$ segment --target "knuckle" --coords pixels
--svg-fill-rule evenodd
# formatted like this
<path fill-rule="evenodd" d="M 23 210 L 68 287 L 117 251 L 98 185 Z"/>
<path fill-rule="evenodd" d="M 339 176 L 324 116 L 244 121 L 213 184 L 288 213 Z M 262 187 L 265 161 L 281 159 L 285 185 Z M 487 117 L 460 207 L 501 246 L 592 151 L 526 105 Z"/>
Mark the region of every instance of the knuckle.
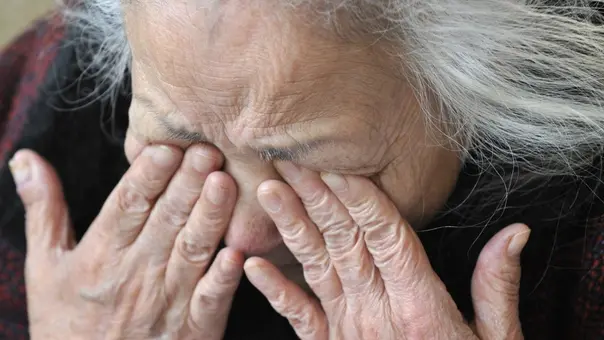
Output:
<path fill-rule="evenodd" d="M 281 311 L 283 316 L 288 318 L 291 316 L 296 314 L 296 306 L 290 303 L 290 299 L 291 300 L 287 290 L 280 290 L 274 297 L 272 302 L 275 309 Z"/>
<path fill-rule="evenodd" d="M 307 209 L 324 209 L 326 205 L 328 205 L 330 198 L 326 190 L 315 190 L 310 192 L 309 192 L 304 195 L 302 195 L 301 199 L 303 204 L 305 205 Z"/>
<path fill-rule="evenodd" d="M 181 256 L 187 261 L 194 264 L 201 264 L 209 262 L 213 256 L 214 248 L 208 244 L 202 241 L 197 237 L 192 232 L 187 229 L 183 229 L 181 232 L 181 236 L 177 245 L 177 249 Z"/>
<path fill-rule="evenodd" d="M 159 209 L 158 214 L 159 221 L 162 225 L 166 225 L 173 226 L 179 228 L 185 225 L 189 218 L 190 211 L 188 203 L 181 199 L 175 198 L 170 198 L 163 202 L 156 208 Z"/>
<path fill-rule="evenodd" d="M 217 286 L 226 288 L 230 287 L 234 284 L 236 280 L 236 276 L 232 273 L 219 269 L 219 271 L 213 280 Z"/>
<path fill-rule="evenodd" d="M 364 224 L 373 224 L 377 223 L 381 220 L 380 207 L 378 200 L 370 199 L 369 197 L 365 197 L 350 204 L 349 210 L 351 214 L 358 216 L 363 220 Z"/>
<path fill-rule="evenodd" d="M 326 227 L 322 232 L 329 250 L 338 253 L 344 251 L 349 251 L 351 247 L 355 244 L 359 238 L 359 234 L 357 228 L 349 221 L 343 220 L 345 221 L 339 220 Z"/>
<path fill-rule="evenodd" d="M 305 207 L 309 212 L 309 214 L 318 226 L 323 229 L 328 229 L 342 227 L 349 227 L 352 223 L 351 219 L 344 218 L 337 213 L 341 211 L 339 207 L 340 202 L 326 191 L 319 191 L 318 193 L 314 194 L 312 198 L 303 201 Z"/>
<path fill-rule="evenodd" d="M 312 334 L 312 330 L 310 326 L 311 322 L 311 314 L 303 310 L 297 309 L 299 310 L 293 310 L 288 317 L 288 319 L 292 327 L 303 334 Z"/>
<path fill-rule="evenodd" d="M 415 285 L 426 279 L 427 268 L 431 268 L 429 261 L 426 256 L 423 247 L 416 242 L 414 235 L 398 237 L 396 241 L 391 242 L 388 246 L 377 247 L 372 254 L 375 265 L 379 268 L 390 268 L 387 272 L 392 274 L 383 273 L 382 276 L 386 279 L 390 279 L 401 280 L 402 286 L 411 285 Z"/>
<path fill-rule="evenodd" d="M 208 282 L 208 285 L 203 288 L 197 295 L 196 300 L 201 310 L 206 314 L 218 313 L 224 311 L 228 306 L 230 302 L 228 295 L 232 294 L 232 290 L 227 287 L 218 285 L 214 282 Z"/>
<path fill-rule="evenodd" d="M 336 211 L 335 207 L 331 208 L 326 207 L 322 209 L 309 210 L 309 214 L 320 230 L 322 232 L 329 228 L 338 226 L 341 221 L 341 219 L 334 216 Z"/>
<path fill-rule="evenodd" d="M 327 270 L 329 266 L 330 262 L 330 260 L 329 256 L 327 252 L 316 252 L 312 251 L 314 252 L 309 252 L 306 263 L 316 265 L 314 266 L 319 266 L 324 269 Z"/>
<path fill-rule="evenodd" d="M 314 205 L 311 206 L 307 205 L 306 208 L 312 215 L 313 219 L 315 219 L 317 223 L 326 224 L 334 221 L 334 214 L 340 214 L 343 210 L 348 216 L 348 212 L 343 209 L 340 202 L 336 197 L 331 194 L 327 192 L 323 192 L 320 197 L 321 198 L 316 200 Z"/>
<path fill-rule="evenodd" d="M 516 298 L 520 281 L 520 268 L 511 265 L 501 266 L 497 268 L 491 268 L 485 265 L 477 264 L 476 270 L 478 274 L 478 278 L 479 282 L 489 287 L 489 291 L 510 298 Z"/>
<path fill-rule="evenodd" d="M 282 232 L 283 239 L 293 244 L 297 244 L 303 241 L 307 226 L 304 222 L 298 219 L 288 221 L 281 227 L 288 232 Z"/>
<path fill-rule="evenodd" d="M 203 292 L 198 295 L 197 299 L 198 303 L 203 311 L 207 314 L 208 313 L 217 312 L 222 309 L 221 297 L 211 292 Z"/>
<path fill-rule="evenodd" d="M 307 258 L 302 261 L 303 268 L 305 275 L 306 280 L 310 283 L 314 283 L 318 282 L 323 281 L 328 274 L 330 270 L 331 266 L 331 262 L 326 252 L 317 252 L 320 254 L 315 254 L 307 256 Z"/>
<path fill-rule="evenodd" d="M 321 191 L 316 194 L 314 198 L 305 201 L 303 200 L 304 205 L 309 214 L 319 227 L 323 226 L 326 228 L 332 225 L 336 226 L 341 223 L 345 223 L 345 220 L 334 217 L 340 210 L 338 206 L 340 203 L 337 199 L 325 191 Z"/>
<path fill-rule="evenodd" d="M 324 223 L 323 227 L 319 227 L 321 232 L 323 233 L 325 237 L 328 237 L 334 240 L 343 240 L 348 241 L 354 238 L 356 234 L 356 228 L 354 223 L 352 220 L 344 218 L 340 218 L 333 216 L 325 223 Z"/>
<path fill-rule="evenodd" d="M 132 173 L 128 173 L 127 177 L 132 184 L 148 190 L 159 190 L 163 189 L 165 180 L 171 175 L 166 172 L 165 169 L 159 169 L 153 166 L 142 166 Z"/>
<path fill-rule="evenodd" d="M 117 192 L 117 208 L 122 212 L 127 214 L 130 213 L 141 214 L 148 213 L 151 209 L 151 200 L 148 193 L 149 191 L 143 185 L 137 184 L 132 181 L 126 179 L 124 183 L 120 187 Z"/>
<path fill-rule="evenodd" d="M 200 220 L 203 225 L 212 226 L 220 226 L 225 225 L 228 219 L 228 214 L 230 210 L 219 207 L 215 207 L 209 204 L 205 204 L 200 217 Z"/>
<path fill-rule="evenodd" d="M 416 248 L 416 238 L 405 230 L 405 226 L 401 226 L 400 224 L 390 223 L 384 221 L 372 225 L 366 226 L 363 228 L 365 239 L 371 243 L 371 247 L 376 251 L 381 253 L 384 252 L 398 252 L 407 249 L 412 249 Z"/>
<path fill-rule="evenodd" d="M 303 305 L 297 303 L 293 303 L 289 295 L 286 291 L 281 291 L 276 297 L 274 301 L 273 300 L 273 305 L 276 310 L 281 311 L 281 315 L 287 319 L 295 329 L 299 330 L 308 328 L 310 323 L 311 315 Z"/>
<path fill-rule="evenodd" d="M 228 270 L 225 265 L 219 265 L 216 272 L 217 272 L 213 279 L 217 287 L 223 287 L 228 290 L 238 283 L 238 273 L 232 270 Z"/>
<path fill-rule="evenodd" d="M 198 199 L 202 191 L 203 186 L 205 182 L 205 177 L 201 176 L 198 174 L 191 174 L 184 170 L 181 170 L 181 172 L 177 174 L 171 182 L 170 187 L 167 192 L 171 199 L 187 202 L 190 202 Z"/>
<path fill-rule="evenodd" d="M 108 305 L 112 304 L 121 297 L 131 292 L 137 291 L 142 285 L 142 280 L 130 280 L 127 283 L 116 274 L 106 274 L 98 278 L 92 284 L 80 287 L 78 291 L 79 297 L 86 301 L 96 304 L 103 305 Z"/>

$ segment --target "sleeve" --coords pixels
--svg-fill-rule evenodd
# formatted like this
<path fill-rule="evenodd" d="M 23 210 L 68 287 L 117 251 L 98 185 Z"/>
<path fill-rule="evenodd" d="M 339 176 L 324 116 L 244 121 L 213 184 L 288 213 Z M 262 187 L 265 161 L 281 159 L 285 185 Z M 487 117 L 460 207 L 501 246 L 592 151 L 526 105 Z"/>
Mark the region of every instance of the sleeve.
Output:
<path fill-rule="evenodd" d="M 6 163 L 5 156 L 7 149 L 10 149 L 10 144 L 6 137 L 10 121 L 14 114 L 12 109 L 14 100 L 18 93 L 20 81 L 27 59 L 27 48 L 33 45 L 34 33 L 31 29 L 21 35 L 0 52 L 0 148 L 0 165 Z"/>
<path fill-rule="evenodd" d="M 21 138 L 20 134 L 28 112 L 32 105 L 42 94 L 39 90 L 57 55 L 59 50 L 62 46 L 65 33 L 61 16 L 57 14 L 51 14 L 46 19 L 35 22 L 30 28 L 19 36 L 0 52 L 0 169 L 6 165 L 7 156 L 15 142 Z"/>
<path fill-rule="evenodd" d="M 41 85 L 47 74 L 61 45 L 64 33 L 59 15 L 52 15 L 35 23 L 0 52 L 0 339 L 13 339 L 20 340 L 29 338 L 26 296 L 24 275 L 25 253 L 24 246 L 14 242 L 10 234 L 24 234 L 24 219 L 7 165 L 8 159 L 22 136 L 23 127 L 33 109 L 32 104 L 42 99 Z"/>
<path fill-rule="evenodd" d="M 586 247 L 584 262 L 587 271 L 580 283 L 576 307 L 576 312 L 579 319 L 579 330 L 583 333 L 582 337 L 586 339 L 604 339 L 604 216 L 596 221 L 592 227 L 595 234 L 591 242 L 588 242 L 589 247 Z"/>

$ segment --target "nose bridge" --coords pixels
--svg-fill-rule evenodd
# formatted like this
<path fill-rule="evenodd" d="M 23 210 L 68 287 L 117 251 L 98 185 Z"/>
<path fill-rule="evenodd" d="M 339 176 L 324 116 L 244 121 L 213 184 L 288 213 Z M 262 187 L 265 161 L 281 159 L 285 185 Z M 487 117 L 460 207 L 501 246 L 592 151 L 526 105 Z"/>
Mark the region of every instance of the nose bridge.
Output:
<path fill-rule="evenodd" d="M 239 117 L 227 125 L 225 130 L 226 136 L 229 141 L 234 147 L 237 153 L 239 149 L 240 150 L 244 150 L 248 149 L 250 142 L 254 139 L 253 130 L 250 126 L 249 121 L 247 124 L 241 122 L 245 119 L 240 111 Z M 233 170 L 238 168 L 244 164 L 239 164 L 239 166 L 233 168 Z M 237 159 L 233 158 L 233 162 L 237 163 Z"/>
<path fill-rule="evenodd" d="M 250 147 L 257 146 L 258 139 L 265 136 L 273 130 L 272 126 L 279 123 L 277 114 L 267 114 L 263 112 L 264 108 L 250 103 L 247 107 L 240 110 L 237 118 L 227 123 L 224 132 L 235 154 L 239 157 L 243 156 L 250 151 Z M 266 167 L 273 168 L 270 164 L 261 163 L 255 164 L 248 164 L 257 167 Z M 251 160 L 246 159 L 246 163 Z M 276 108 L 274 112 L 278 112 Z M 268 107 L 268 104 L 263 105 Z M 241 166 L 245 166 L 243 163 Z"/>
<path fill-rule="evenodd" d="M 227 157 L 225 161 L 224 170 L 226 172 L 233 177 L 238 187 L 238 194 L 241 196 L 246 196 L 251 193 L 255 198 L 257 187 L 264 181 L 271 179 L 279 179 L 280 177 L 274 168 L 272 164 L 261 159 L 256 155 L 248 157 Z"/>
<path fill-rule="evenodd" d="M 281 242 L 280 236 L 270 218 L 264 211 L 258 202 L 256 193 L 259 185 L 266 180 L 279 178 L 272 165 L 256 158 L 252 160 L 244 159 L 227 159 L 224 170 L 232 176 L 238 185 L 238 196 L 229 227 L 224 241 L 230 246 L 250 254 L 262 254 L 268 252 Z"/>
<path fill-rule="evenodd" d="M 233 177 L 237 185 L 238 194 L 235 210 L 239 212 L 246 212 L 246 215 L 251 214 L 256 216 L 247 216 L 251 220 L 258 220 L 262 216 L 266 215 L 264 211 L 259 204 L 257 200 L 257 189 L 261 183 L 267 180 L 280 178 L 278 174 L 271 163 L 266 162 L 255 156 L 241 158 L 235 157 L 227 157 L 225 162 L 224 171 Z"/>

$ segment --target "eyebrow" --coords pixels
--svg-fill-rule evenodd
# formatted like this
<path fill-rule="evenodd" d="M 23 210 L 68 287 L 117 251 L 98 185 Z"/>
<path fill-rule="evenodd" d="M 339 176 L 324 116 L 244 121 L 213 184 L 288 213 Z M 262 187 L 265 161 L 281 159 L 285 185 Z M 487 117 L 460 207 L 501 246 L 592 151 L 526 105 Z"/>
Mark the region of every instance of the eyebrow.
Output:
<path fill-rule="evenodd" d="M 148 110 L 157 120 L 162 127 L 167 131 L 169 139 L 175 140 L 186 141 L 192 143 L 212 143 L 202 133 L 195 131 L 191 131 L 183 127 L 176 126 L 166 119 L 165 115 L 159 114 L 152 100 L 143 95 L 133 94 L 133 98 Z M 307 142 L 297 142 L 297 144 L 291 147 L 281 148 L 270 148 L 254 149 L 263 161 L 293 161 L 300 160 L 310 153 L 317 150 L 328 142 L 326 140 L 319 139 Z"/>
<path fill-rule="evenodd" d="M 299 142 L 295 145 L 291 147 L 279 148 L 269 148 L 255 149 L 255 150 L 263 161 L 293 161 L 300 160 L 310 153 L 319 149 L 326 142 L 323 140 L 316 140 L 302 143 Z M 156 117 L 160 125 L 167 131 L 169 139 L 185 141 L 192 143 L 211 143 L 201 132 L 191 131 L 185 128 L 176 126 L 162 116 L 156 114 Z"/>

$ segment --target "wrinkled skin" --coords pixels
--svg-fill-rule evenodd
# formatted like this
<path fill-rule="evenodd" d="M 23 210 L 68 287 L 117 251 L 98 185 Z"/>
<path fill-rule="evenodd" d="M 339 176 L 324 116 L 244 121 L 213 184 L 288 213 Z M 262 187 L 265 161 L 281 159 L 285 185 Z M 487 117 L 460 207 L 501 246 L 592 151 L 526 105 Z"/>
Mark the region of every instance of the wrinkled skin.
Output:
<path fill-rule="evenodd" d="M 18 190 L 26 209 L 27 258 L 25 271 L 30 333 L 33 340 L 74 339 L 221 339 L 224 332 L 232 298 L 243 272 L 243 254 L 228 248 L 221 250 L 210 266 L 212 256 L 225 232 L 236 197 L 236 188 L 232 178 L 218 170 L 222 163 L 221 154 L 211 147 L 197 146 L 189 148 L 184 156 L 182 151 L 175 148 L 152 146 L 143 151 L 108 198 L 101 211 L 79 244 L 75 245 L 65 202 L 56 172 L 35 153 L 25 150 L 16 154 L 11 163 Z"/>
<path fill-rule="evenodd" d="M 217 146 L 225 158 L 225 170 L 238 184 L 239 195 L 225 240 L 228 245 L 247 253 L 284 259 L 277 248 L 282 242 L 278 232 L 256 200 L 256 190 L 263 181 L 280 178 L 270 157 L 276 148 L 291 149 L 301 144 L 310 144 L 310 151 L 291 161 L 311 170 L 370 176 L 395 203 L 401 214 L 418 228 L 439 209 L 452 190 L 459 171 L 459 159 L 434 132 L 428 132 L 410 85 L 395 71 L 400 65 L 389 58 L 384 46 L 371 40 L 345 41 L 329 30 L 310 23 L 311 12 L 289 11 L 277 6 L 278 1 L 222 1 L 210 9 L 197 6 L 197 1 L 139 2 L 124 7 L 128 35 L 133 51 L 133 102 L 130 112 L 131 123 L 125 153 L 132 159 L 144 144 L 167 143 L 183 147 L 202 140 Z M 184 131 L 169 131 L 165 123 Z"/>
<path fill-rule="evenodd" d="M 398 63 L 387 56 L 388 45 L 368 39 L 345 40 L 329 30 L 309 23 L 313 14 L 276 7 L 276 1 L 223 1 L 208 9 L 196 5 L 199 1 L 132 2 L 124 7 L 128 35 L 133 51 L 133 100 L 125 151 L 132 165 L 79 245 L 70 236 L 67 210 L 54 170 L 36 155 L 24 150 L 12 161 L 16 179 L 29 179 L 17 189 L 26 207 L 28 249 L 26 275 L 32 339 L 158 338 L 219 339 L 223 333 L 233 293 L 243 272 L 281 314 L 288 318 L 301 339 L 475 339 L 522 339 L 518 317 L 519 254 L 529 234 L 525 225 L 513 225 L 498 233 L 483 250 L 474 276 L 472 293 L 478 319 L 468 326 L 433 270 L 413 229 L 420 229 L 442 205 L 454 187 L 460 166 L 458 156 L 448 147 L 444 137 L 428 129 L 410 85 L 398 71 Z M 165 167 L 153 167 L 149 152 L 167 148 L 176 156 Z M 212 204 L 205 193 L 217 188 L 227 193 L 224 203 Z M 228 247 L 210 264 L 211 255 L 223 236 Z M 303 283 L 284 271 L 293 264 L 304 274 Z M 347 190 L 336 187 L 332 176 L 343 176 Z M 210 152 L 205 161 L 196 160 L 195 150 Z M 311 297 L 298 286 L 306 283 L 319 300 Z"/>
<path fill-rule="evenodd" d="M 141 153 L 112 193 L 81 242 L 76 246 L 70 227 L 67 209 L 55 171 L 32 151 L 19 151 L 10 164 L 26 211 L 27 260 L 25 269 L 30 333 L 33 339 L 220 339 L 224 331 L 233 295 L 244 269 L 251 282 L 265 295 L 277 312 L 287 318 L 301 339 L 522 339 L 517 307 L 520 272 L 519 255 L 529 235 L 525 225 L 513 225 L 498 233 L 481 252 L 473 279 L 472 294 L 477 316 L 472 328 L 466 324 L 444 286 L 432 270 L 418 238 L 388 198 L 365 177 L 318 173 L 281 162 L 277 167 L 287 183 L 271 180 L 264 182 L 258 190 L 259 201 L 275 223 L 287 246 L 304 267 L 305 278 L 318 300 L 310 296 L 265 259 L 254 257 L 243 263 L 242 253 L 230 248 L 222 249 L 210 266 L 212 255 L 227 226 L 236 196 L 234 181 L 225 172 L 215 171 L 221 162 L 218 153 L 210 147 L 194 146 L 188 149 L 180 166 L 182 151 L 153 145 Z"/>
<path fill-rule="evenodd" d="M 306 280 L 319 302 L 284 277 L 273 265 L 261 258 L 250 258 L 245 265 L 246 274 L 252 283 L 266 296 L 276 310 L 289 320 L 302 340 L 355 339 L 523 339 L 518 314 L 518 290 L 520 275 L 519 255 L 529 237 L 529 231 L 525 225 L 512 225 L 497 234 L 482 251 L 473 278 L 472 295 L 477 317 L 472 327 L 465 322 L 445 287 L 431 267 L 420 241 L 407 221 L 402 218 L 394 205 L 375 185 L 363 177 L 332 174 L 320 174 L 285 163 L 277 166 L 287 184 L 279 181 L 268 181 L 262 184 L 258 193 L 260 202 L 275 222 L 287 246 L 303 265 Z"/>

